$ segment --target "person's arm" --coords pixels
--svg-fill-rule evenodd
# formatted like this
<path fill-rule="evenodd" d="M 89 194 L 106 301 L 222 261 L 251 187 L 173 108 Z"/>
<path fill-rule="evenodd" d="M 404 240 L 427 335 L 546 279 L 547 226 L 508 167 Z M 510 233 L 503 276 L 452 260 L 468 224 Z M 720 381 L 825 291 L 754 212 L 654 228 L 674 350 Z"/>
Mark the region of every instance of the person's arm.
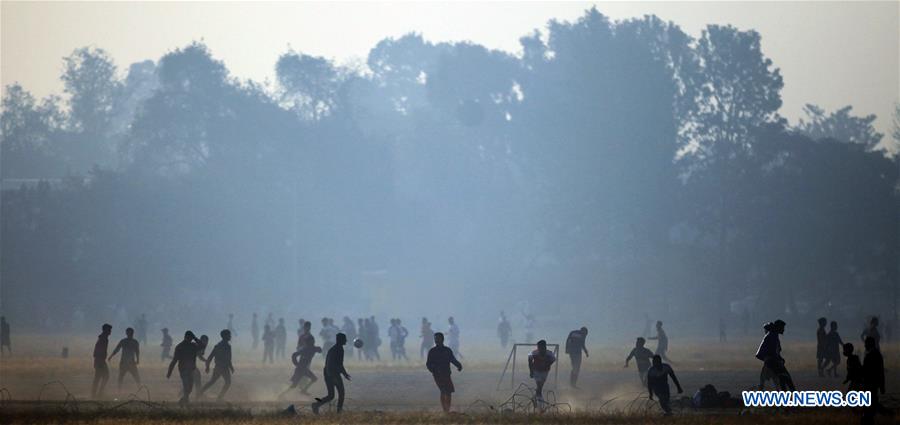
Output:
<path fill-rule="evenodd" d="M 170 362 L 166 376 L 167 379 L 169 379 L 178 361 L 179 356 L 177 355 L 179 354 L 176 349 L 176 352 L 172 359 L 172 361 Z"/>
<path fill-rule="evenodd" d="M 344 352 L 345 351 L 341 350 L 338 355 L 339 367 L 342 375 L 349 381 L 351 380 L 351 377 L 347 372 L 344 365 Z"/>
<path fill-rule="evenodd" d="M 114 350 L 110 355 L 107 360 L 111 360 L 121 349 L 123 344 L 122 345 L 122 341 L 120 341 L 117 345 Z"/>
<path fill-rule="evenodd" d="M 627 358 L 626 359 L 625 366 L 623 367 L 627 368 L 629 364 L 630 359 L 632 359 L 633 358 L 635 354 L 635 350 L 633 349 L 629 354 Z"/>
<path fill-rule="evenodd" d="M 674 373 L 674 372 L 670 367 L 668 371 L 668 372 L 677 388 L 679 394 L 683 393 L 683 390 L 677 378 Z"/>
<path fill-rule="evenodd" d="M 135 345 L 135 364 L 139 364 L 140 362 L 140 344 L 136 342 Z"/>
<path fill-rule="evenodd" d="M 533 356 L 529 355 L 528 357 L 528 361 L 529 375 L 532 379 L 533 378 L 534 366 L 534 361 Z"/>
<path fill-rule="evenodd" d="M 586 340 L 582 347 L 582 349 L 585 355 L 585 357 L 589 357 L 589 355 L 588 351 L 586 347 Z"/>
<path fill-rule="evenodd" d="M 433 351 L 429 350 L 427 355 L 426 364 L 426 368 L 429 372 L 434 373 L 434 367 L 435 367 L 433 355 Z"/>
<path fill-rule="evenodd" d="M 460 371 L 464 368 L 463 367 L 459 361 L 455 358 L 455 356 L 451 350 L 450 353 L 450 363 L 456 366 L 459 372 Z"/>
<path fill-rule="evenodd" d="M 204 358 L 205 368 L 205 372 L 209 374 L 210 364 L 218 355 L 219 347 L 218 345 L 213 348 L 213 349 L 210 354 L 205 360 Z"/>

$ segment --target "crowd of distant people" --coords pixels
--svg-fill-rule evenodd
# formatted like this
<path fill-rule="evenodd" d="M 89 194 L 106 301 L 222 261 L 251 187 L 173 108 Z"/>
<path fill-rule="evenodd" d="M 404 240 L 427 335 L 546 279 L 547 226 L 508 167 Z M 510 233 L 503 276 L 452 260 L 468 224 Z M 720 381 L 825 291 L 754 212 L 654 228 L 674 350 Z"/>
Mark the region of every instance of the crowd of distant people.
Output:
<path fill-rule="evenodd" d="M 353 320 L 346 315 L 340 328 L 332 318 L 322 317 L 319 333 L 320 347 L 312 333 L 312 322 L 299 318 L 296 347 L 290 358 L 294 368 L 289 387 L 282 392 L 283 396 L 296 389 L 307 396 L 310 387 L 319 379 L 310 367 L 316 354 L 324 353 L 325 363 L 322 376 L 328 393 L 310 406 L 317 414 L 321 407 L 337 397 L 336 412 L 343 410 L 345 390 L 344 381 L 352 379 L 344 366 L 345 346 L 351 341 L 350 358 L 356 349 L 357 360 L 369 362 L 380 360 L 379 348 L 382 344 L 379 327 L 374 316 Z M 860 335 L 864 348 L 863 360 L 856 354 L 854 345 L 843 340 L 838 331 L 838 323 L 821 316 L 816 333 L 816 364 L 819 377 L 840 378 L 841 357 L 847 358 L 844 383 L 849 390 L 871 391 L 872 406 L 863 410 L 863 424 L 873 423 L 875 413 L 892 414 L 878 400 L 885 392 L 884 365 L 880 349 L 881 337 L 878 317 L 872 317 Z M 174 346 L 168 328 L 162 328 L 161 361 L 169 361 L 166 378 L 170 378 L 176 367 L 182 384 L 179 403 L 187 406 L 193 393 L 196 400 L 221 379 L 223 383 L 215 400 L 222 401 L 230 388 L 234 366 L 232 360 L 231 340 L 236 333 L 233 314 L 229 314 L 226 328 L 219 333 L 220 339 L 207 356 L 208 336 L 186 331 L 182 341 Z M 654 336 L 646 329 L 625 359 L 625 369 L 634 359 L 641 384 L 647 387 L 651 399 L 656 398 L 665 415 L 672 415 L 669 379 L 674 383 L 679 394 L 683 391 L 667 356 L 669 340 L 661 321 L 656 321 Z M 142 314 L 108 355 L 112 325 L 104 324 L 93 351 L 95 373 L 91 389 L 92 399 L 102 398 L 109 376 L 108 362 L 119 355 L 118 384 L 119 391 L 128 375 L 139 386 L 142 380 L 138 368 L 141 357 L 140 347 L 147 344 L 147 319 Z M 420 331 L 420 354 L 440 393 L 440 402 L 444 411 L 450 411 L 452 393 L 456 391 L 451 376 L 451 366 L 461 372 L 460 329 L 452 315 L 448 319 L 446 333 L 435 332 L 430 321 L 423 316 Z M 783 359 L 780 337 L 785 332 L 786 324 L 782 319 L 764 324 L 764 336 L 754 356 L 762 362 L 758 387 L 761 391 L 769 380 L 781 391 L 795 391 L 795 385 Z M 257 349 L 261 340 L 263 344 L 262 363 L 270 363 L 286 358 L 287 331 L 284 317 L 275 321 L 271 312 L 259 328 L 258 314 L 253 313 L 250 329 L 253 349 Z M 534 406 L 544 406 L 543 389 L 552 367 L 558 360 L 543 339 L 536 342 L 528 357 L 529 377 L 535 381 Z M 589 357 L 587 345 L 588 328 L 583 327 L 569 332 L 565 341 L 565 350 L 571 366 L 569 385 L 576 390 L 583 357 Z M 387 331 L 392 361 L 408 361 L 405 342 L 410 333 L 399 318 L 391 318 Z M 512 336 L 512 324 L 502 311 L 496 329 L 501 347 L 507 348 Z M 11 329 L 5 317 L 0 317 L 0 354 L 11 355 Z M 197 360 L 208 375 L 212 364 L 212 375 L 204 386 Z M 533 316 L 526 318 L 526 333 L 533 333 Z M 727 341 L 724 325 L 720 322 L 720 341 Z M 645 346 L 648 340 L 656 340 L 655 352 Z"/>

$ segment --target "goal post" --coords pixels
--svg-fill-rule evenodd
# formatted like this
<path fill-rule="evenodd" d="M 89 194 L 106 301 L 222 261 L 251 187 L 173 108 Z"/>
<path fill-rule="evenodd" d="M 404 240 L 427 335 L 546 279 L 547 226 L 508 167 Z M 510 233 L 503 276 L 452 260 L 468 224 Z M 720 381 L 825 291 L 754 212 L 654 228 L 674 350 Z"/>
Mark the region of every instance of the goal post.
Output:
<path fill-rule="evenodd" d="M 510 380 L 510 389 L 513 389 L 515 385 L 515 377 L 518 347 L 526 347 L 530 353 L 537 345 L 533 343 L 528 344 L 522 343 L 514 343 L 512 346 L 502 373 L 498 381 L 497 390 L 500 390 L 507 372 L 511 365 Z M 559 344 L 551 344 L 547 344 L 548 349 L 552 348 L 552 351 L 556 359 L 554 363 L 554 389 L 558 384 L 559 349 Z M 527 353 L 525 358 L 527 359 Z"/>

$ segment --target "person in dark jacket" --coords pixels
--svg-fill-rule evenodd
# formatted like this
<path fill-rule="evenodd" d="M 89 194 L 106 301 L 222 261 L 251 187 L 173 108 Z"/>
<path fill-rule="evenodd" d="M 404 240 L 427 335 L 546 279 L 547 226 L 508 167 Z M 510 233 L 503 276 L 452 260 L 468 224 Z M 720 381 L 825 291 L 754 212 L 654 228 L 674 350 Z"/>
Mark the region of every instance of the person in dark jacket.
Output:
<path fill-rule="evenodd" d="M 95 344 L 93 355 L 95 372 L 92 387 L 91 395 L 94 400 L 102 396 L 109 377 L 109 372 L 107 364 L 108 340 L 113 326 L 105 323 L 102 327 L 102 331 Z"/>
<path fill-rule="evenodd" d="M 756 353 L 756 358 L 763 361 L 763 369 L 761 376 L 768 374 L 774 375 L 776 377 L 781 390 L 786 390 L 795 391 L 795 387 L 791 377 L 785 366 L 785 360 L 780 356 L 781 348 L 779 335 L 784 333 L 786 323 L 780 319 L 768 324 L 763 328 L 767 331 Z"/>
<path fill-rule="evenodd" d="M 182 394 L 178 404 L 184 406 L 188 405 L 189 398 L 194 386 L 194 373 L 196 370 L 196 360 L 200 351 L 200 340 L 190 331 L 186 331 L 183 341 L 176 345 L 173 358 L 168 367 L 166 378 L 169 379 L 176 365 L 178 366 L 179 373 L 182 383 Z"/>
<path fill-rule="evenodd" d="M 126 328 L 126 338 L 121 339 L 107 360 L 112 360 L 113 357 L 121 351 L 121 355 L 120 360 L 117 387 L 120 392 L 125 374 L 130 374 L 139 387 L 141 383 L 140 376 L 137 369 L 140 356 L 139 341 L 133 337 L 135 332 L 133 328 Z"/>
<path fill-rule="evenodd" d="M 824 377 L 826 358 L 827 333 L 825 327 L 827 323 L 827 319 L 821 316 L 818 320 L 818 326 L 816 334 L 816 339 L 817 343 L 816 348 L 816 361 L 818 374 L 820 377 Z"/>
<path fill-rule="evenodd" d="M 825 371 L 828 376 L 839 377 L 838 368 L 841 362 L 841 350 L 843 342 L 838 331 L 838 325 L 836 321 L 832 321 L 830 324 L 830 329 L 826 336 L 825 347 L 825 363 L 822 365 Z"/>
<path fill-rule="evenodd" d="M 334 399 L 335 393 L 337 389 L 338 397 L 336 412 L 339 413 L 342 411 L 345 393 L 342 377 L 350 381 L 351 377 L 347 372 L 344 366 L 344 346 L 348 340 L 343 332 L 336 335 L 335 343 L 327 352 L 323 374 L 327 390 L 327 396 L 320 398 L 315 398 L 316 402 L 311 406 L 314 413 L 318 414 L 321 406 L 328 403 Z"/>
<path fill-rule="evenodd" d="M 886 409 L 879 403 L 879 395 L 885 394 L 885 379 L 883 358 L 876 339 L 869 335 L 865 340 L 865 354 L 862 366 L 862 370 L 864 390 L 871 392 L 871 404 L 863 410 L 862 424 L 873 424 L 875 413 L 885 413 Z"/>
<path fill-rule="evenodd" d="M 449 413 L 452 399 L 452 393 L 456 391 L 451 378 L 451 372 L 450 365 L 455 365 L 458 371 L 462 371 L 462 365 L 455 357 L 452 350 L 448 347 L 444 345 L 444 335 L 440 332 L 435 332 L 433 339 L 435 345 L 428 352 L 426 367 L 428 371 L 432 373 L 435 382 L 440 392 L 440 399 L 442 407 L 445 413 Z"/>
<path fill-rule="evenodd" d="M 653 356 L 652 362 L 653 366 L 651 366 L 647 373 L 647 383 L 650 401 L 653 400 L 654 394 L 656 395 L 660 405 L 666 416 L 670 416 L 672 413 L 670 402 L 670 391 L 668 378 L 671 377 L 677 388 L 679 394 L 683 393 L 683 390 L 671 367 L 667 364 L 662 363 L 662 356 L 657 354 Z"/>
<path fill-rule="evenodd" d="M 572 369 L 570 375 L 570 386 L 577 389 L 577 382 L 582 361 L 582 351 L 585 357 L 590 357 L 586 345 L 586 338 L 588 334 L 588 330 L 585 326 L 579 329 L 571 331 L 568 336 L 565 345 L 565 352 L 569 355 Z"/>
<path fill-rule="evenodd" d="M 852 343 L 845 343 L 843 346 L 843 353 L 847 358 L 846 371 L 846 377 L 842 384 L 848 384 L 848 391 L 862 391 L 864 387 L 862 365 L 858 356 L 854 352 L 854 347 Z"/>
<path fill-rule="evenodd" d="M 221 341 L 215 345 L 212 351 L 205 361 L 205 372 L 209 373 L 211 362 L 215 361 L 212 378 L 199 390 L 201 395 L 208 389 L 221 377 L 224 383 L 217 397 L 217 402 L 221 402 L 229 389 L 231 384 L 231 376 L 234 371 L 230 341 L 232 337 L 230 330 L 226 329 L 220 332 Z"/>

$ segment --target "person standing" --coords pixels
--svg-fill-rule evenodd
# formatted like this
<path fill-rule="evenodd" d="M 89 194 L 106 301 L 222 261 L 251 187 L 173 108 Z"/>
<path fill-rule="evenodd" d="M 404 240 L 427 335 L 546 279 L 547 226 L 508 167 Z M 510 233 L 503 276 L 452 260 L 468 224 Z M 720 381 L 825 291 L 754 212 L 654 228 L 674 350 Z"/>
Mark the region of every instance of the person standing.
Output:
<path fill-rule="evenodd" d="M 264 325 L 262 338 L 264 347 L 264 352 L 263 362 L 264 364 L 267 360 L 270 364 L 274 362 L 274 354 L 275 340 L 276 338 L 275 333 L 268 324 Z"/>
<path fill-rule="evenodd" d="M 444 335 L 440 332 L 436 332 L 433 337 L 434 345 L 428 352 L 426 367 L 428 371 L 432 373 L 435 382 L 440 392 L 440 400 L 442 408 L 445 413 L 449 413 L 451 407 L 452 395 L 455 390 L 451 377 L 451 373 L 450 364 L 455 366 L 460 373 L 463 368 L 461 364 L 455 357 L 452 350 L 444 345 Z"/>
<path fill-rule="evenodd" d="M 825 327 L 827 323 L 827 319 L 821 316 L 818 320 L 818 326 L 816 334 L 816 339 L 817 343 L 816 348 L 816 361 L 818 376 L 823 377 L 825 376 L 824 372 L 825 368 L 826 358 L 825 354 L 826 350 L 826 344 L 827 334 Z"/>
<path fill-rule="evenodd" d="M 211 353 L 205 361 L 205 371 L 208 375 L 210 368 L 210 363 L 215 361 L 215 365 L 213 369 L 213 374 L 209 381 L 201 388 L 200 392 L 201 396 L 208 389 L 221 377 L 224 383 L 217 397 L 217 402 L 222 402 L 231 384 L 231 376 L 234 371 L 230 341 L 232 337 L 230 330 L 226 329 L 220 332 L 221 341 L 215 345 Z"/>
<path fill-rule="evenodd" d="M 657 345 L 656 349 L 655 354 L 660 355 L 662 359 L 671 363 L 671 361 L 666 355 L 669 341 L 666 333 L 663 329 L 663 321 L 656 321 L 656 328 L 657 336 L 648 338 L 652 340 L 657 340 Z"/>
<path fill-rule="evenodd" d="M 455 321 L 454 317 L 448 317 L 448 324 L 449 348 L 453 351 L 455 356 L 459 357 L 461 359 L 465 357 L 460 353 L 459 349 L 460 343 L 460 330 Z"/>
<path fill-rule="evenodd" d="M 537 344 L 537 349 L 531 352 L 528 357 L 529 373 L 530 377 L 535 380 L 536 387 L 535 394 L 535 400 L 543 402 L 542 389 L 548 378 L 551 367 L 556 360 L 554 354 L 547 349 L 547 344 L 545 340 L 540 340 Z"/>
<path fill-rule="evenodd" d="M 589 357 L 589 353 L 586 347 L 586 338 L 588 334 L 588 330 L 585 326 L 579 329 L 571 331 L 567 338 L 565 346 L 565 352 L 569 355 L 572 369 L 570 375 L 570 386 L 577 389 L 577 382 L 582 361 L 582 352 L 585 357 Z"/>
<path fill-rule="evenodd" d="M 663 411 L 665 416 L 672 416 L 672 411 L 670 401 L 670 391 L 668 378 L 671 377 L 677 388 L 679 394 L 683 393 L 683 390 L 671 367 L 667 364 L 662 363 L 662 356 L 657 354 L 653 356 L 652 362 L 653 366 L 647 371 L 647 382 L 650 400 L 653 400 L 655 394 Z"/>
<path fill-rule="evenodd" d="M 497 334 L 503 349 L 507 347 L 512 331 L 511 325 L 504 312 L 501 310 L 499 321 L 497 328 Z"/>
<path fill-rule="evenodd" d="M 286 344 L 287 334 L 285 325 L 284 318 L 278 318 L 278 324 L 275 329 L 276 347 L 275 357 L 281 359 L 285 358 L 286 354 Z"/>
<path fill-rule="evenodd" d="M 168 367 L 166 378 L 169 379 L 176 365 L 178 366 L 179 373 L 182 383 L 182 394 L 178 404 L 185 406 L 189 403 L 189 398 L 194 386 L 194 373 L 196 370 L 196 360 L 200 350 L 200 342 L 191 331 L 186 331 L 183 340 L 175 347 L 174 356 Z"/>
<path fill-rule="evenodd" d="M 10 326 L 5 317 L 0 317 L 0 354 L 3 354 L 4 347 L 7 353 L 11 355 L 11 331 Z"/>
<path fill-rule="evenodd" d="M 165 361 L 172 358 L 170 352 L 171 354 L 171 348 L 173 344 L 173 341 L 169 333 L 168 328 L 163 328 L 161 331 L 163 335 L 162 338 L 162 343 L 159 345 L 162 347 L 161 354 L 161 361 Z"/>
<path fill-rule="evenodd" d="M 645 338 L 641 337 L 638 337 L 635 342 L 635 346 L 626 359 L 625 366 L 627 369 L 630 359 L 634 358 L 636 362 L 640 380 L 642 384 L 646 384 L 646 374 L 650 367 L 653 354 L 650 350 L 645 347 Z"/>
<path fill-rule="evenodd" d="M 845 343 L 843 346 L 843 354 L 847 359 L 845 380 L 841 383 L 848 384 L 848 391 L 863 391 L 865 386 L 864 384 L 862 364 L 858 356 L 854 352 L 854 347 L 852 343 Z"/>
<path fill-rule="evenodd" d="M 347 337 L 348 341 L 354 341 L 358 337 L 356 327 L 352 319 L 347 316 L 344 316 L 341 330 Z M 353 346 L 350 349 L 350 358 L 353 359 Z"/>
<path fill-rule="evenodd" d="M 117 386 L 118 390 L 121 391 L 123 380 L 126 373 L 130 374 L 139 387 L 141 382 L 137 367 L 139 363 L 140 353 L 138 340 L 133 337 L 135 332 L 133 328 L 126 328 L 126 338 L 121 339 L 107 360 L 111 360 L 117 353 L 122 352 L 120 359 Z"/>
<path fill-rule="evenodd" d="M 342 412 L 345 395 L 345 391 L 342 377 L 350 381 L 351 377 L 347 372 L 343 364 L 344 358 L 344 346 L 347 342 L 346 335 L 342 333 L 337 333 L 335 343 L 327 352 L 323 374 L 327 390 L 327 396 L 320 398 L 315 398 L 316 402 L 311 406 L 314 413 L 318 414 L 321 406 L 330 402 L 334 398 L 336 389 L 338 395 L 338 399 L 336 409 L 337 414 Z"/>
<path fill-rule="evenodd" d="M 420 332 L 420 337 L 422 340 L 420 346 L 420 358 L 424 359 L 429 349 L 432 345 L 432 342 L 435 334 L 432 328 L 431 324 L 426 317 L 422 317 Z"/>
<path fill-rule="evenodd" d="M 405 341 L 408 336 L 409 332 L 402 324 L 401 319 L 397 318 L 396 321 L 397 327 L 399 332 L 397 345 L 398 355 L 398 360 L 401 358 L 407 361 L 409 361 L 405 348 Z"/>
<path fill-rule="evenodd" d="M 841 350 L 843 342 L 838 332 L 838 325 L 836 321 L 832 321 L 830 324 L 830 331 L 826 334 L 825 349 L 825 362 L 823 366 L 828 375 L 836 378 L 839 377 L 838 368 L 841 362 Z"/>
<path fill-rule="evenodd" d="M 862 365 L 863 380 L 865 391 L 869 391 L 871 395 L 871 402 L 870 406 L 864 408 L 862 420 L 862 425 L 873 424 L 875 414 L 886 410 L 880 405 L 879 396 L 885 394 L 885 378 L 883 357 L 878 346 L 876 338 L 872 336 L 867 336 L 864 343 L 866 351 Z"/>
<path fill-rule="evenodd" d="M 108 343 L 108 339 L 111 333 L 112 326 L 105 323 L 102 327 L 102 331 L 95 344 L 93 355 L 95 371 L 93 381 L 91 395 L 92 399 L 101 398 L 109 377 L 109 372 L 107 363 Z"/>

